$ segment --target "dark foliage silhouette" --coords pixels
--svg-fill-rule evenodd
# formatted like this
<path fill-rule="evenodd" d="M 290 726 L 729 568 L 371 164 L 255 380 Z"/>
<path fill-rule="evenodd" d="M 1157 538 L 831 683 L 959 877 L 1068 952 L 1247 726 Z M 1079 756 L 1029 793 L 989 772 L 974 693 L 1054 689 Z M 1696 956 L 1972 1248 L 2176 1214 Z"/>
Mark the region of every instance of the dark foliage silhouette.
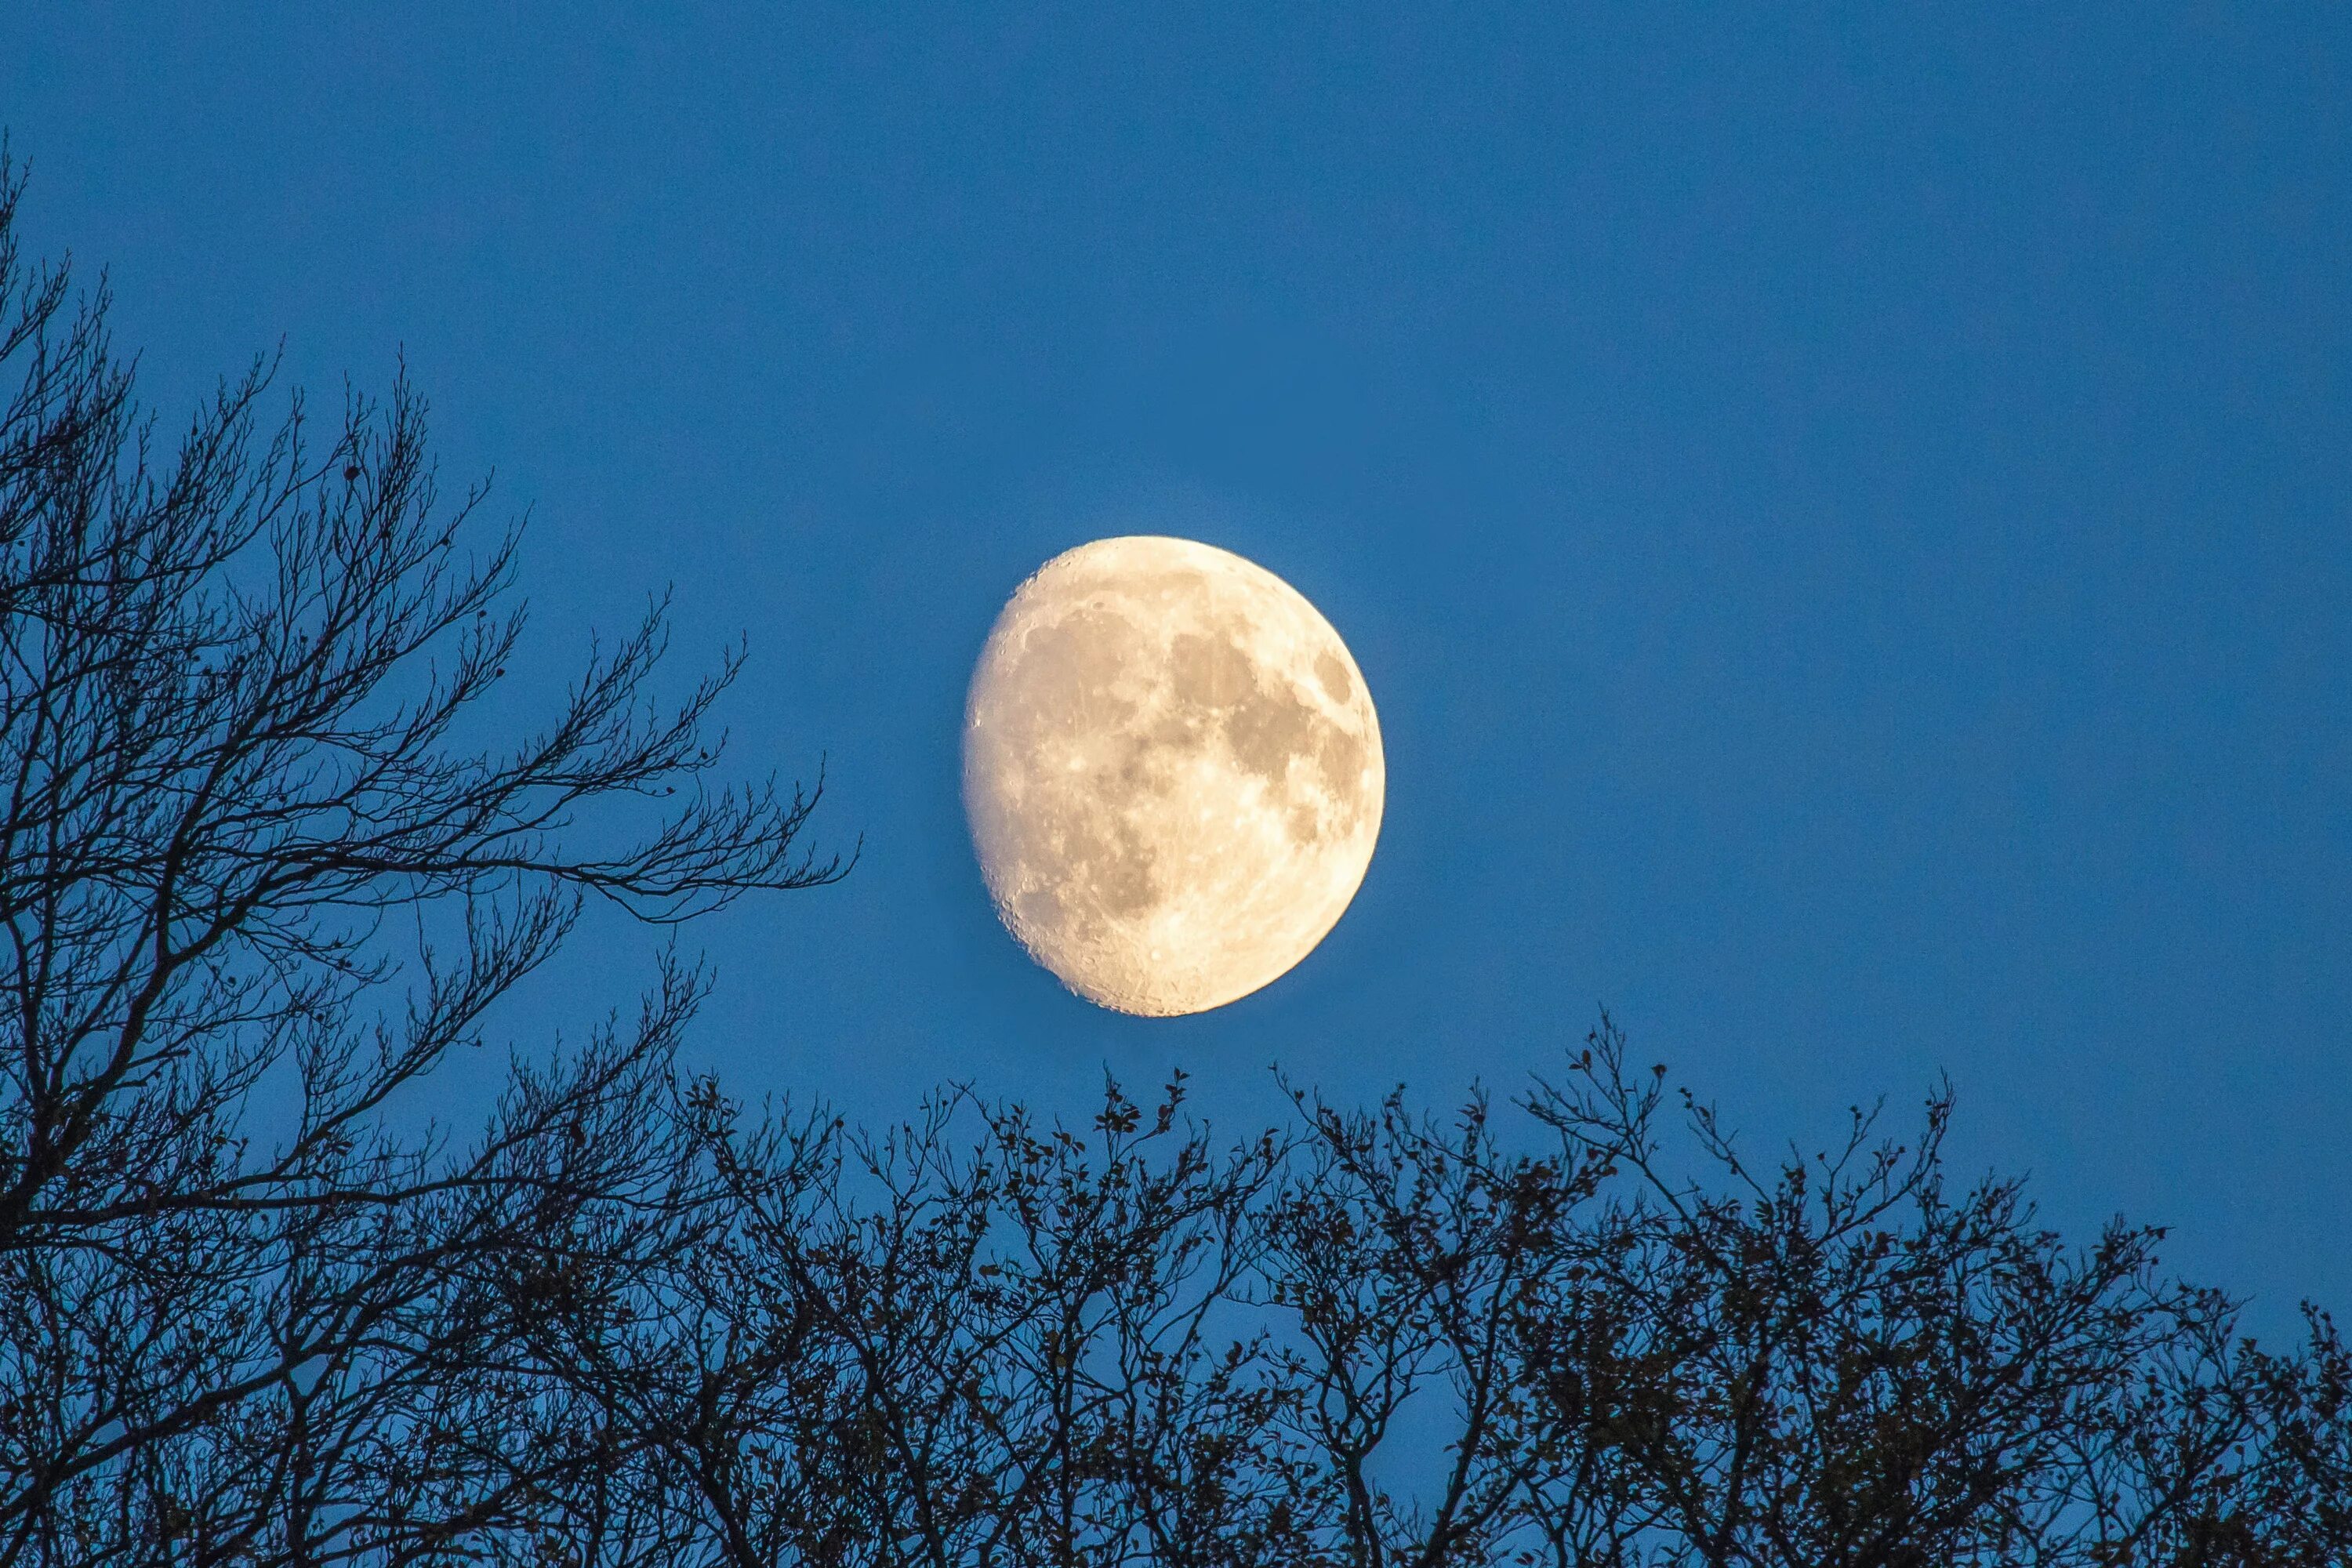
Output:
<path fill-rule="evenodd" d="M 591 661 L 541 727 L 489 720 L 485 700 L 520 647 L 511 533 L 469 543 L 478 495 L 436 500 L 418 401 L 404 384 L 314 443 L 300 408 L 264 434 L 259 370 L 226 387 L 163 459 L 106 340 L 102 306 L 14 248 L 15 176 L 0 164 L 0 354 L 17 387 L 0 415 L 0 1563 L 1186 1565 L 2310 1565 L 2352 1563 L 2352 1358 L 2323 1312 L 2291 1354 L 2253 1344 L 2228 1297 L 2165 1276 L 2156 1231 L 2116 1225 L 2077 1247 L 2044 1229 L 2015 1182 L 1953 1183 L 1942 1154 L 1948 1093 L 1898 1142 L 1859 1110 L 1838 1147 L 1759 1161 L 1603 1020 L 1552 1081 L 1432 1116 L 1400 1094 L 1359 1111 L 1298 1089 L 1284 1125 L 1233 1142 L 1190 1117 L 1181 1078 L 1140 1104 L 1112 1084 L 1092 1125 L 1066 1129 L 960 1087 L 874 1132 L 791 1104 L 750 1110 L 675 1063 L 703 978 L 672 957 L 640 1009 L 569 1053 L 514 1066 L 495 1102 L 416 1135 L 415 1094 L 599 900 L 672 927 L 751 892 L 812 887 L 841 870 L 801 847 L 814 796 L 717 784 L 708 721 L 732 664 L 654 707 L 659 613 Z"/>

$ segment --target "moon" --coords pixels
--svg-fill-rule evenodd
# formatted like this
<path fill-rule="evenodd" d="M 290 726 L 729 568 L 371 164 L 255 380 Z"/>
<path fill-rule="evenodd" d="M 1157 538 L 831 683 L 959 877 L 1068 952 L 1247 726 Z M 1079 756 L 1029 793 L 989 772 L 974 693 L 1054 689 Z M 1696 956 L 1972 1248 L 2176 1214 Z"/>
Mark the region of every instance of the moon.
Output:
<path fill-rule="evenodd" d="M 1205 1011 L 1255 992 L 1294 968 L 1338 922 L 1363 879 L 1379 834 L 1384 797 L 1384 760 L 1377 718 L 1360 670 L 1330 623 L 1281 578 L 1236 554 L 1190 540 L 1129 535 L 1095 541 L 1053 558 L 1016 590 L 994 624 L 969 687 L 962 748 L 964 801 L 980 864 L 1000 918 L 1036 961 L 1079 995 L 1119 1012 L 1160 1017 Z"/>

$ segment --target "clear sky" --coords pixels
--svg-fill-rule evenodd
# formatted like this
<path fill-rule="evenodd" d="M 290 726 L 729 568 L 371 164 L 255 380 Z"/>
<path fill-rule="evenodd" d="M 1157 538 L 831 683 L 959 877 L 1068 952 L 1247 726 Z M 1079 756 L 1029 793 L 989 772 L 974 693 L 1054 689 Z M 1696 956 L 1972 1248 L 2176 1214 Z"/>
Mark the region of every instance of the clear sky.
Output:
<path fill-rule="evenodd" d="M 755 660 L 729 712 L 746 764 L 831 773 L 819 837 L 866 848 L 846 885 L 747 906 L 697 933 L 721 974 L 694 1049 L 747 1095 L 792 1090 L 885 1118 L 946 1077 L 1075 1110 L 1108 1068 L 1147 1087 L 1181 1061 L 1224 1122 L 1270 1112 L 1269 1061 L 1341 1097 L 1518 1085 L 1610 1005 L 1637 1042 L 1764 1139 L 1809 1134 L 1881 1092 L 1907 1110 L 1940 1069 L 1959 1086 L 1962 1163 L 2032 1172 L 2051 1215 L 2074 1229 L 2116 1211 L 2171 1225 L 2180 1268 L 2260 1294 L 2268 1327 L 2302 1294 L 2352 1306 L 2352 11 L 2335 4 L 2032 7 L 595 5 L 9 5 L 0 10 L 0 119 L 34 167 L 29 239 L 112 271 L 118 333 L 173 426 L 214 376 L 282 341 L 289 384 L 383 388 L 404 348 L 453 484 L 495 464 L 501 507 L 530 509 L 536 681 L 669 583 L 691 658 L 748 631 Z M 961 822 L 954 750 L 964 682 L 996 609 L 1027 571 L 1091 536 L 1183 533 L 1242 552 L 1297 584 L 1346 636 L 1381 705 L 1391 780 L 1384 838 L 1351 913 L 1294 974 L 1227 1010 L 1172 1023 L 1112 1016 L 1062 993 L 993 923 Z M 527 1043 L 632 996 L 648 939 L 604 927 L 508 1024 Z"/>

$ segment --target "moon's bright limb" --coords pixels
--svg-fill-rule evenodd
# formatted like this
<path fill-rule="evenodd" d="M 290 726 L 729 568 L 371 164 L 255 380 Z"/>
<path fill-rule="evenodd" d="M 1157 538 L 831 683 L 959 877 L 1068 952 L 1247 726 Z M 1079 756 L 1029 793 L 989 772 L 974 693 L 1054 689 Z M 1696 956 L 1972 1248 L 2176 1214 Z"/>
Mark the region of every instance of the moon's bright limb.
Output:
<path fill-rule="evenodd" d="M 1384 796 L 1384 762 L 1377 720 L 1360 672 L 1336 632 L 1306 599 L 1272 573 L 1222 549 L 1171 537 L 1134 536 L 1100 540 L 1056 556 L 1018 588 L 994 625 L 969 688 L 963 745 L 963 795 L 982 868 L 1002 919 L 1037 961 L 1079 994 L 1124 1013 L 1165 1016 L 1207 1010 L 1257 990 L 1295 966 L 1335 924 L 1362 880 L 1378 835 Z"/>

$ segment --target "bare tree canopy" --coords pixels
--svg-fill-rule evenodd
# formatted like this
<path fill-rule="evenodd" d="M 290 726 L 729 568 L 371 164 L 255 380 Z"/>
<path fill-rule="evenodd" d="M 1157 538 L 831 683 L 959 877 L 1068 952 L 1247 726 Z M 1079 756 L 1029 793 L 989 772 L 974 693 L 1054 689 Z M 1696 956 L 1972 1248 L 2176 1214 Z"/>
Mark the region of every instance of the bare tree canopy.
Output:
<path fill-rule="evenodd" d="M 2043 1227 L 2017 1182 L 1953 1183 L 1943 1155 L 1948 1091 L 1905 1134 L 1860 1110 L 1837 1147 L 1759 1159 L 1603 1020 L 1553 1079 L 1433 1116 L 1398 1095 L 1361 1111 L 1297 1090 L 1286 1122 L 1234 1142 L 1190 1116 L 1181 1077 L 1140 1103 L 1112 1084 L 1090 1126 L 1053 1126 L 965 1087 L 872 1132 L 789 1104 L 751 1113 L 675 1060 L 704 979 L 668 957 L 651 996 L 571 1053 L 513 1066 L 497 1100 L 463 1125 L 392 1116 L 600 900 L 672 927 L 752 892 L 812 888 L 843 868 L 803 847 L 814 793 L 721 783 L 710 720 L 732 660 L 657 706 L 660 609 L 588 663 L 535 730 L 485 707 L 520 641 L 512 532 L 477 537 L 478 493 L 436 497 L 419 400 L 404 382 L 315 437 L 300 405 L 265 428 L 261 367 L 224 387 L 165 458 L 105 336 L 104 300 L 16 254 L 15 173 L 0 162 L 0 359 L 16 379 L 0 417 L 0 1564 L 924 1565 L 1699 1565 L 1716 1568 L 2352 1563 L 2352 1358 L 2324 1312 L 2292 1353 L 2256 1345 L 2231 1298 L 2166 1276 L 2157 1231 L 2117 1224 L 2079 1247 Z"/>
<path fill-rule="evenodd" d="M 463 1144 L 394 1142 L 377 1113 L 472 1037 L 487 1008 L 555 951 L 590 897 L 675 922 L 752 889 L 807 887 L 836 872 L 798 847 L 812 796 L 706 785 L 716 756 L 706 721 L 731 663 L 657 710 L 647 690 L 665 642 L 659 610 L 587 665 L 542 729 L 490 745 L 465 730 L 518 646 L 512 533 L 464 542 L 478 492 L 441 505 L 425 449 L 424 406 L 404 383 L 381 407 L 355 400 L 322 442 L 299 405 L 266 435 L 257 428 L 263 370 L 226 384 L 164 460 L 104 332 L 104 293 L 74 305 L 65 269 L 26 267 L 12 224 L 20 181 L 0 163 L 0 356 L 17 374 L 0 422 L 0 906 L 5 1056 L 0 1139 L 0 1561 L 320 1559 L 362 1550 L 390 1556 L 463 1524 L 494 1520 L 568 1453 L 569 1434 L 534 1428 L 488 1295 L 490 1264 L 530 1239 L 551 1194 L 649 1195 L 669 1163 L 652 1106 L 698 983 L 675 968 L 639 1016 L 556 1068 L 516 1073 L 494 1114 Z"/>

